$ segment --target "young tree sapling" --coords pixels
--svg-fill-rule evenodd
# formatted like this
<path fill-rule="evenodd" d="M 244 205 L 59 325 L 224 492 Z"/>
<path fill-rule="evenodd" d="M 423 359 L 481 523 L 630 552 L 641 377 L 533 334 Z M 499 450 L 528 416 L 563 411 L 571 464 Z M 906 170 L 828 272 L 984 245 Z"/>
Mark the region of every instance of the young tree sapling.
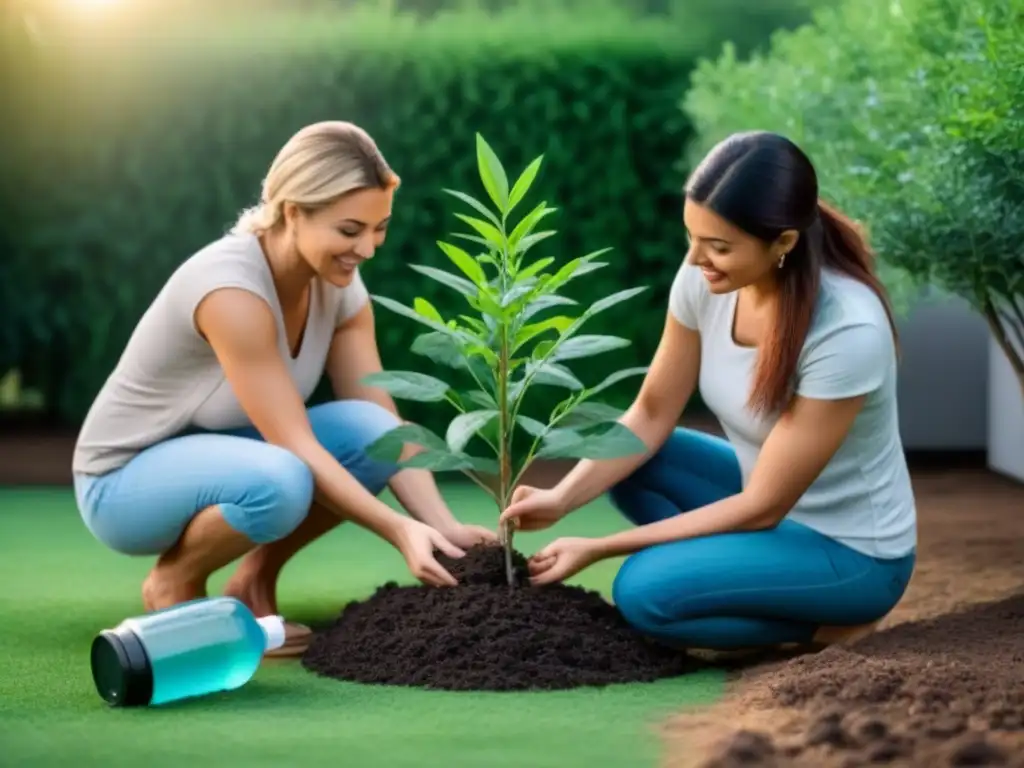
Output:
<path fill-rule="evenodd" d="M 646 451 L 643 441 L 617 420 L 622 412 L 593 398 L 626 378 L 646 373 L 646 367 L 630 367 L 612 373 L 594 386 L 586 387 L 565 364 L 569 360 L 586 358 L 630 345 L 628 338 L 580 333 L 584 324 L 596 315 L 643 292 L 647 287 L 627 288 L 599 300 L 580 312 L 577 302 L 560 292 L 573 280 L 607 265 L 597 260 L 611 249 L 603 249 L 571 260 L 559 267 L 551 256 L 527 261 L 526 254 L 556 231 L 535 231 L 539 223 L 556 210 L 541 201 L 512 226 L 509 215 L 523 202 L 540 169 L 544 155 L 534 158 L 510 188 L 504 167 L 488 143 L 478 134 L 475 141 L 480 180 L 496 211 L 463 191 L 444 190 L 480 215 L 455 214 L 473 230 L 453 236 L 473 244 L 476 256 L 449 242 L 437 242 L 459 274 L 424 265 L 411 265 L 412 269 L 462 295 L 473 313 L 446 318 L 427 300 L 417 296 L 411 308 L 379 294 L 371 297 L 377 304 L 429 328 L 416 339 L 411 350 L 464 375 L 474 386 L 461 392 L 441 378 L 419 372 L 388 370 L 365 377 L 364 382 L 388 391 L 394 398 L 424 402 L 447 402 L 457 411 L 443 438 L 422 426 L 406 423 L 386 433 L 368 449 L 374 458 L 438 472 L 459 471 L 471 479 L 496 501 L 499 513 L 509 505 L 513 490 L 533 461 L 540 458 L 617 458 Z M 535 385 L 558 387 L 569 391 L 544 422 L 525 415 L 522 408 L 527 393 Z M 503 525 L 498 535 L 505 551 L 506 577 L 512 586 L 512 529 Z M 466 449 L 474 436 L 491 449 L 492 456 L 471 455 Z M 418 447 L 414 456 L 398 461 L 407 443 Z M 497 476 L 497 491 L 484 482 L 485 475 Z M 514 439 L 518 431 L 524 435 L 523 448 Z M 556 314 L 540 318 L 549 309 Z"/>

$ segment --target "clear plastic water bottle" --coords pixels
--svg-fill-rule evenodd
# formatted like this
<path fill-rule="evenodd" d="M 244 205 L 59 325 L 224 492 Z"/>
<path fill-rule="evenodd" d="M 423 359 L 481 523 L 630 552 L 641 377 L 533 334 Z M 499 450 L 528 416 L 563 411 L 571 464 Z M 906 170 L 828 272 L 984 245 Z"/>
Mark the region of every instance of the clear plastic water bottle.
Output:
<path fill-rule="evenodd" d="M 237 689 L 250 680 L 259 667 L 265 652 L 280 647 L 285 641 L 284 620 L 279 616 L 270 616 L 257 619 L 243 603 L 229 596 L 199 599 L 122 621 L 117 627 L 101 631 L 93 641 L 91 652 L 92 675 L 98 692 L 111 706 L 153 706 L 221 691 Z"/>

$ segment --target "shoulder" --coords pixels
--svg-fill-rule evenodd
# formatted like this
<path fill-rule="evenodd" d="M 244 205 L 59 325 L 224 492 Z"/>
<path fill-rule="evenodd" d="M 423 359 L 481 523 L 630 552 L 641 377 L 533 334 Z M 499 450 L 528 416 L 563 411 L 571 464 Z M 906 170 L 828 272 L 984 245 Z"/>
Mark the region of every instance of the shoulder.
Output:
<path fill-rule="evenodd" d="M 240 309 L 244 306 L 246 310 L 246 319 L 251 320 L 251 310 L 258 305 L 269 313 L 275 300 L 275 291 L 272 278 L 258 241 L 255 237 L 229 234 L 201 248 L 178 267 L 165 286 L 163 299 L 170 307 L 173 314 L 195 330 L 195 313 L 210 295 L 223 289 L 239 289 L 231 293 L 245 292 L 252 301 L 230 300 Z"/>
<path fill-rule="evenodd" d="M 672 315 L 682 324 L 694 330 L 700 330 L 701 319 L 706 312 L 711 295 L 706 282 L 699 268 L 688 263 L 684 260 L 676 273 L 670 290 L 669 301 L 669 309 Z"/>
<path fill-rule="evenodd" d="M 200 300 L 206 293 L 219 287 L 235 287 L 246 288 L 266 299 L 270 298 L 268 291 L 273 291 L 273 282 L 259 242 L 255 237 L 228 234 L 204 246 L 182 263 L 169 280 L 168 288 L 176 296 L 180 295 L 187 304 Z"/>
<path fill-rule="evenodd" d="M 823 273 L 815 315 L 800 359 L 798 393 L 811 398 L 835 399 L 866 394 L 881 388 L 895 370 L 896 347 L 884 304 L 871 288 L 851 278 L 827 271 Z"/>

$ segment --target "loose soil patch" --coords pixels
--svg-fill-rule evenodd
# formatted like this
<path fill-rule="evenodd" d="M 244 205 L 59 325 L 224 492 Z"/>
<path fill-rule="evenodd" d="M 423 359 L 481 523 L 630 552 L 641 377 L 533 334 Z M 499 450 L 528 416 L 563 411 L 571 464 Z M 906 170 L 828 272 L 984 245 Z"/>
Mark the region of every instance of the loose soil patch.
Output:
<path fill-rule="evenodd" d="M 350 681 L 454 690 L 501 690 L 558 689 L 646 681 L 686 674 L 701 665 L 680 650 L 667 648 L 639 635 L 599 593 L 563 584 L 534 587 L 527 580 L 525 557 L 516 555 L 517 586 L 507 585 L 502 549 L 494 546 L 473 547 L 462 559 L 438 558 L 459 581 L 459 586 L 447 588 L 385 584 L 366 601 L 349 603 L 332 625 L 318 630 L 302 660 L 303 667 L 318 675 Z"/>
<path fill-rule="evenodd" d="M 740 766 L 843 768 L 877 765 L 936 768 L 943 766 L 1006 766 L 1024 768 L 1024 487 L 981 470 L 919 473 L 914 477 L 920 512 L 919 565 L 905 598 L 877 633 L 852 644 L 794 658 L 737 664 L 738 679 L 729 698 L 708 712 L 680 715 L 666 726 L 669 754 L 665 763 L 673 768 L 732 768 Z"/>

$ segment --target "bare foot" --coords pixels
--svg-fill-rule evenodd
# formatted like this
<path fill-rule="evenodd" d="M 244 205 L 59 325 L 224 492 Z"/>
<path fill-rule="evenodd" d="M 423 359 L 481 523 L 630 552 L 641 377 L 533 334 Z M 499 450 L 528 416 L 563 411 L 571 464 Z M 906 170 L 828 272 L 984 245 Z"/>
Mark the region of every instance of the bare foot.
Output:
<path fill-rule="evenodd" d="M 236 598 L 249 607 L 257 617 L 272 615 L 278 615 L 276 596 L 276 577 L 269 577 L 258 572 L 247 573 L 245 569 L 240 567 L 238 571 L 229 579 L 224 589 L 224 595 Z"/>
<path fill-rule="evenodd" d="M 192 584 L 175 578 L 159 567 L 154 567 L 144 581 L 142 587 L 142 596 L 144 609 L 148 612 L 168 608 L 193 599 L 203 598 L 207 596 L 205 584 Z"/>

